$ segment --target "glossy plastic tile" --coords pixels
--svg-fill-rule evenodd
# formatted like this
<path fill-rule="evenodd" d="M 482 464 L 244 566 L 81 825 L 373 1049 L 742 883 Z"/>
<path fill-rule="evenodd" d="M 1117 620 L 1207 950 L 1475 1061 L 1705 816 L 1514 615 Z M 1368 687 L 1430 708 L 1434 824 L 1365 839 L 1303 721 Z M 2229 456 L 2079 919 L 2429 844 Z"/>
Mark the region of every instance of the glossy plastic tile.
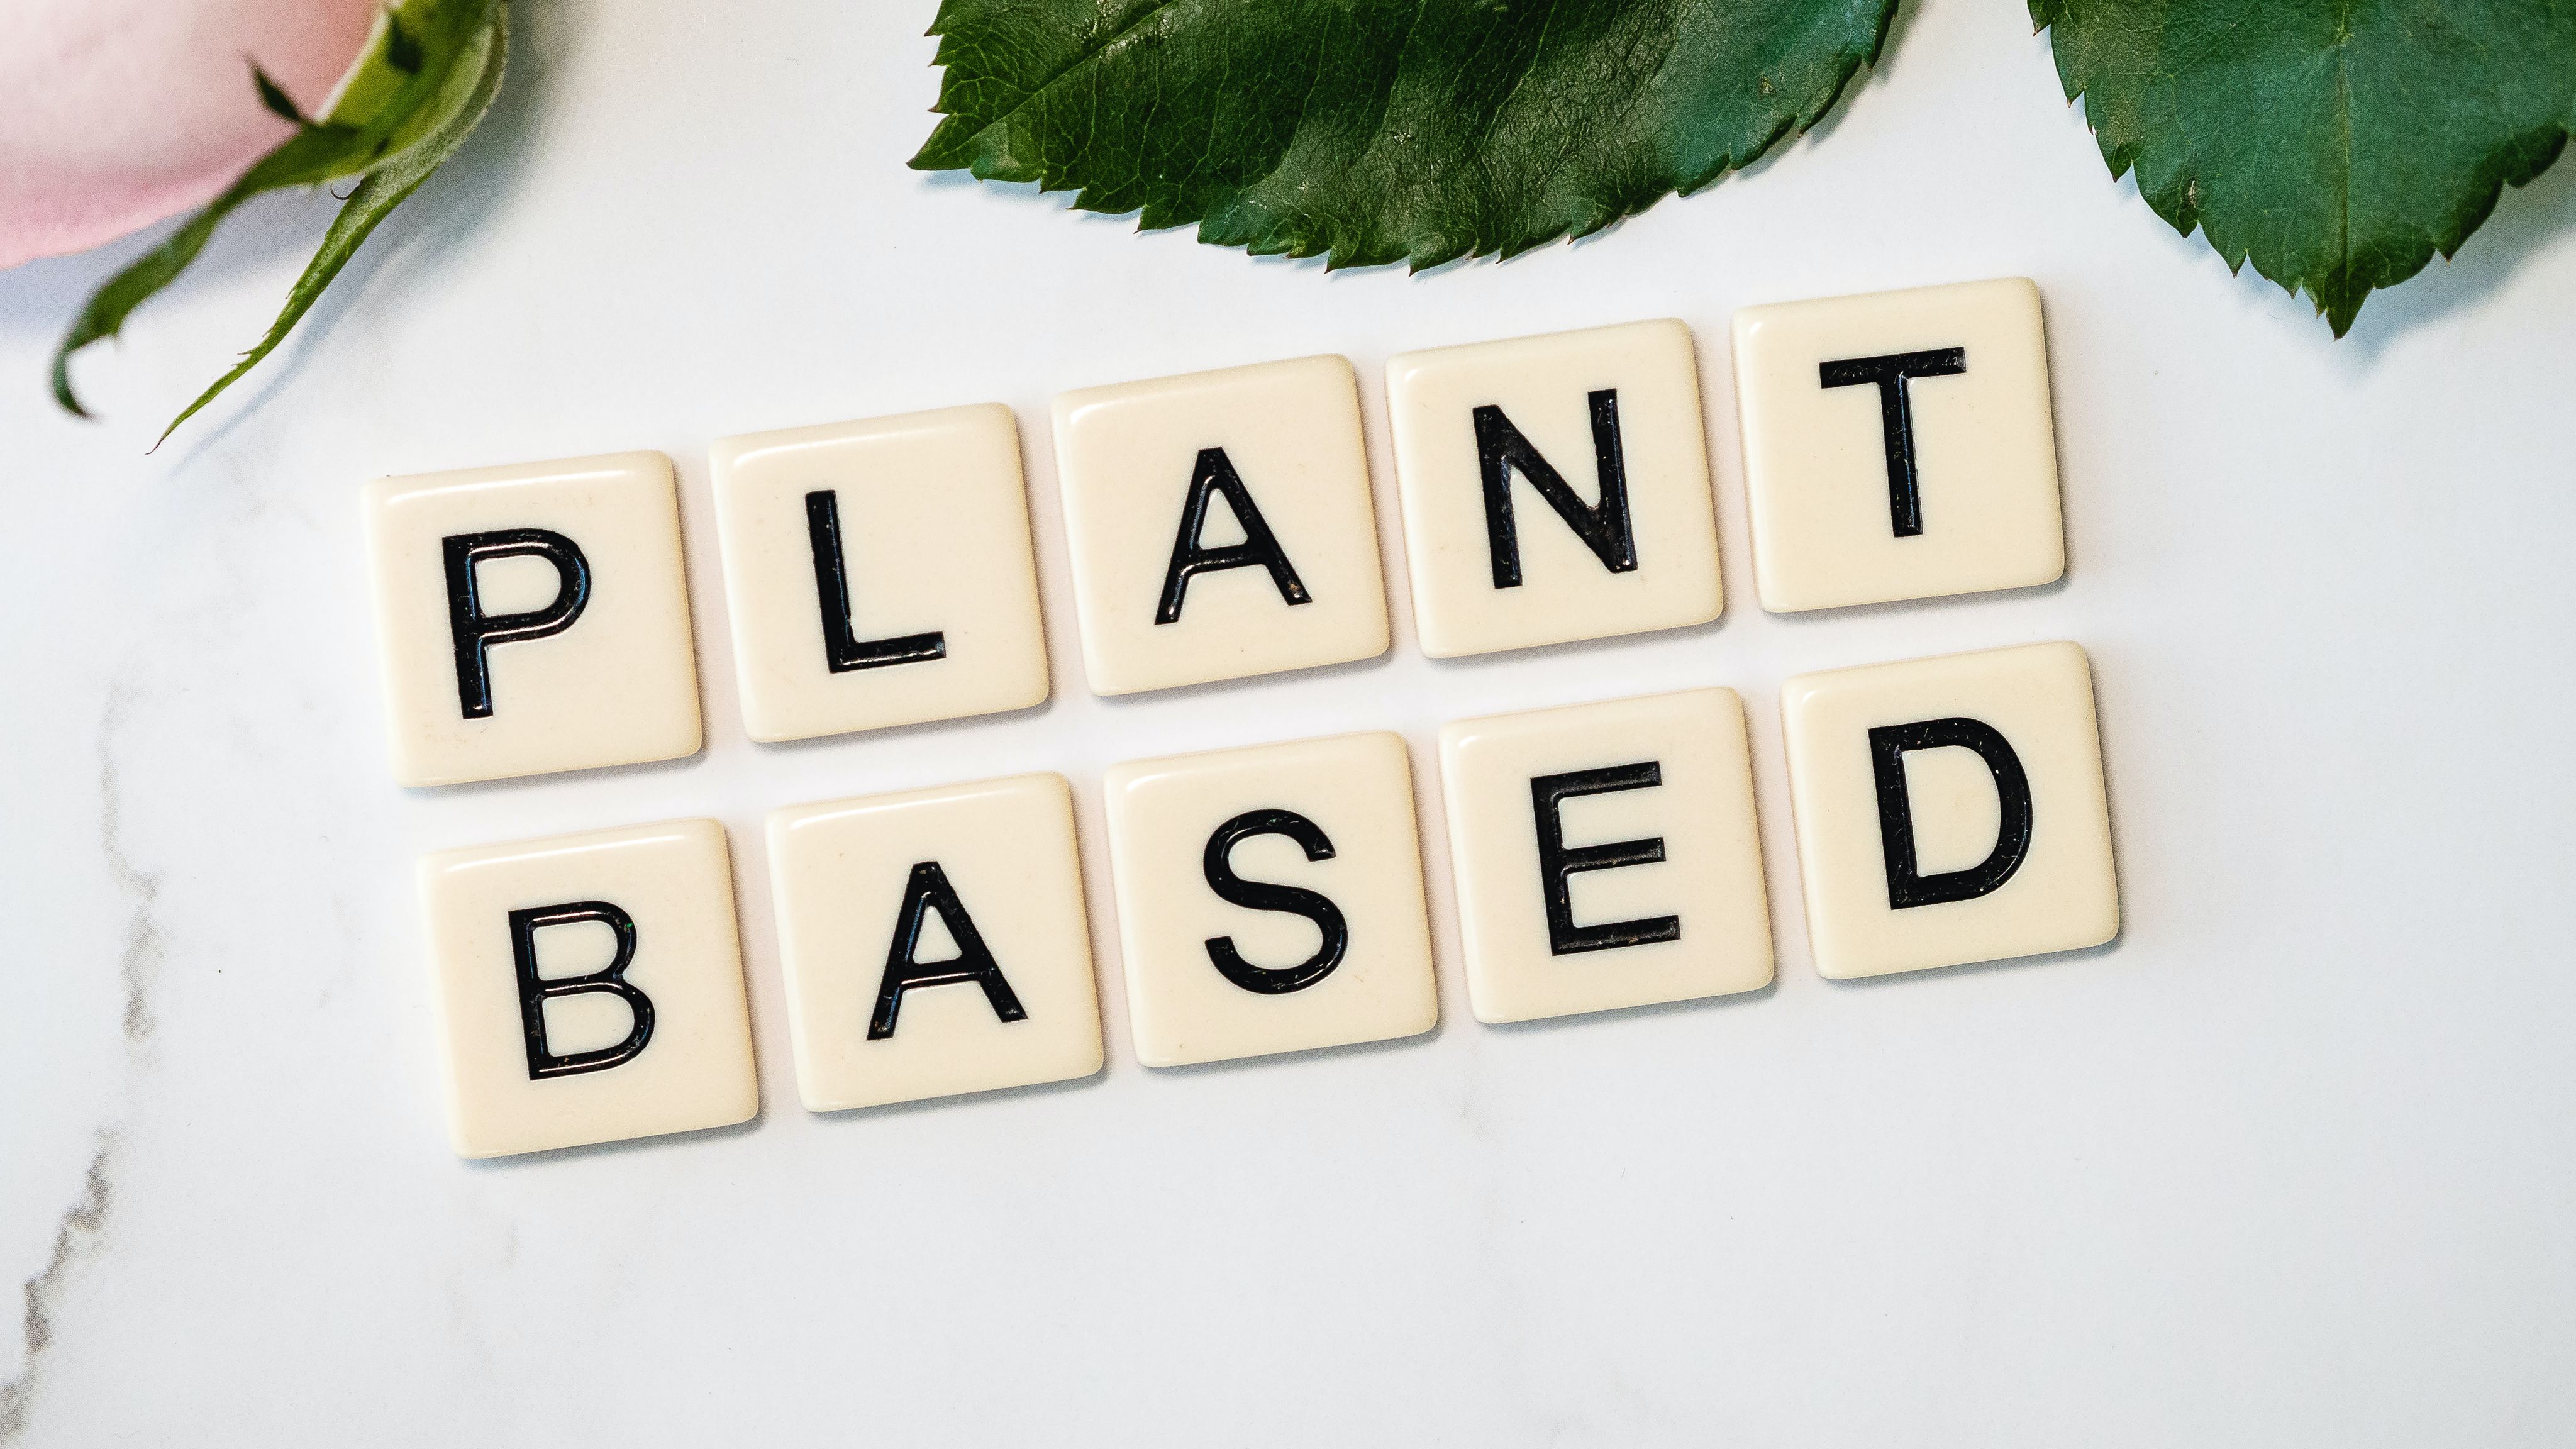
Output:
<path fill-rule="evenodd" d="M 714 820 L 685 820 L 430 855 L 421 862 L 421 885 L 445 1042 L 450 1129 L 456 1152 L 473 1159 L 735 1124 L 754 1116 L 759 1104 L 725 835 Z"/>
<path fill-rule="evenodd" d="M 1069 789 L 1061 775 L 1040 774 L 779 810 L 768 823 L 774 894 L 800 1094 L 808 1110 L 828 1111 L 1078 1078 L 1100 1070 L 1104 1052 Z"/>
<path fill-rule="evenodd" d="M 384 690 L 394 773 L 404 786 L 427 786 L 667 759 L 696 753 L 702 736 L 675 487 L 670 461 L 659 453 L 640 452 L 556 462 L 377 480 L 367 491 L 366 511 L 376 593 Z"/>
<path fill-rule="evenodd" d="M 1053 406 L 1058 460 L 1088 682 L 1096 694 L 1115 695 L 1364 659 L 1388 649 L 1388 621 L 1355 382 L 1346 359 L 1321 356 L 1062 394 Z"/>
<path fill-rule="evenodd" d="M 1002 404 L 984 405 L 724 439 L 712 448 L 714 488 L 745 726 L 754 740 L 772 742 L 1012 710 L 1044 700 L 1049 681 L 1015 418 Z"/>
<path fill-rule="evenodd" d="M 1437 1023 L 1437 1005 L 1407 753 L 1396 734 L 1371 733 L 1129 763 L 1108 772 L 1106 797 L 1128 1000 L 1137 1055 L 1148 1066 L 1172 1066 L 1415 1035 Z"/>
<path fill-rule="evenodd" d="M 1736 380 L 1759 596 L 1766 610 L 1794 611 L 2039 585 L 2063 575 L 2065 555 L 2044 332 L 2038 290 L 2027 279 L 2005 279 L 1748 308 L 1734 320 Z"/>
<path fill-rule="evenodd" d="M 1712 688 L 1456 722 L 1441 731 L 1443 781 L 1470 1000 L 1481 1022 L 1510 1022 L 1756 990 L 1773 980 L 1773 955 L 1742 704 L 1732 690 Z"/>
<path fill-rule="evenodd" d="M 1692 336 L 1680 321 L 1661 320 L 1398 355 L 1387 365 L 1388 395 L 1416 618 L 1422 647 L 1432 657 L 1449 657 L 1697 624 L 1716 618 L 1723 607 L 1715 525 Z"/>
<path fill-rule="evenodd" d="M 2057 642 L 1812 674 L 1788 680 L 1781 695 L 1811 947 L 1822 976 L 1858 977 L 2096 946 L 2118 935 L 2119 906 L 2090 669 L 2077 644 Z"/>

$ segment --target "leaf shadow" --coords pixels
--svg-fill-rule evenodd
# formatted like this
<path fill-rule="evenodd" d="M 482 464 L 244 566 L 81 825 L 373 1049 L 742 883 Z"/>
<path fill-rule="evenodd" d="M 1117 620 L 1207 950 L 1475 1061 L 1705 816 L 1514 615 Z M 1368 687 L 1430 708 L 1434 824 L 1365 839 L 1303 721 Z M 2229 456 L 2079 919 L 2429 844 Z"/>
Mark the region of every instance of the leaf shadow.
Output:
<path fill-rule="evenodd" d="M 37 335 L 49 343 L 66 330 L 89 295 L 121 269 L 164 242 L 194 209 L 80 252 L 30 260 L 0 272 L 0 340 Z M 219 285 L 266 269 L 277 255 L 317 241 L 337 204 L 318 187 L 307 191 L 271 192 L 252 198 L 229 217 L 175 286 Z M 117 345 L 112 337 L 92 349 L 107 354 Z"/>
<path fill-rule="evenodd" d="M 2490 215 L 2449 260 L 2436 255 L 2422 271 L 2398 285 L 2372 294 L 2342 343 L 2375 365 L 2391 345 L 2411 332 L 2443 320 L 2479 302 L 2509 283 L 2538 253 L 2576 227 L 2576 164 L 2565 156 L 2522 187 L 2504 187 Z"/>
<path fill-rule="evenodd" d="M 551 91 L 561 46 L 542 43 L 546 12 L 537 6 L 517 9 L 507 72 L 494 105 L 457 153 L 379 225 L 272 356 L 228 392 L 218 413 L 213 408 L 178 433 L 174 470 L 189 466 L 292 384 L 360 297 L 377 289 L 379 274 L 398 256 L 404 260 L 394 285 L 415 288 L 433 276 L 472 230 L 472 219 L 500 209 L 524 174 L 545 96 Z M 246 276 L 267 275 L 279 255 L 310 256 L 349 182 L 298 193 L 260 197 L 229 218 L 206 253 L 177 283 L 178 287 L 221 286 Z M 58 297 L 64 327 L 91 289 L 177 224 L 176 219 L 149 232 L 60 262 L 73 263 L 34 280 L 40 296 Z M 21 319 L 12 297 L 0 289 L 0 336 Z M 0 288 L 30 269 L 33 264 L 0 275 Z"/>
<path fill-rule="evenodd" d="M 501 210 L 526 173 L 545 98 L 552 89 L 562 47 L 547 43 L 546 31 L 561 20 L 543 6 L 515 8 L 507 70 L 493 105 L 456 154 L 384 220 L 295 330 L 299 343 L 287 357 L 270 359 L 271 377 L 245 406 L 237 407 L 205 435 L 200 445 L 210 444 L 293 382 L 357 298 L 376 289 L 378 276 L 398 256 L 404 263 L 391 284 L 397 288 L 418 288 L 439 271 L 473 231 L 471 220 Z"/>

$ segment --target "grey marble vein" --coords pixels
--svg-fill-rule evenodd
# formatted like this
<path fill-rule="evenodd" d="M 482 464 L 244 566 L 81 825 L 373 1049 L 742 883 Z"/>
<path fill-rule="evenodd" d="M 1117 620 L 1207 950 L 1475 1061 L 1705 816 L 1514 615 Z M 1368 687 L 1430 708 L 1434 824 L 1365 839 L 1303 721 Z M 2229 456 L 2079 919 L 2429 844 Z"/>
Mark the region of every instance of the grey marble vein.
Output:
<path fill-rule="evenodd" d="M 23 1283 L 24 1366 L 19 1376 L 0 1387 L 0 1444 L 15 1441 L 23 1433 L 43 1353 L 53 1340 L 52 1307 L 65 1286 L 75 1263 L 94 1249 L 111 1196 L 110 1165 L 116 1143 L 113 1132 L 105 1132 L 89 1164 L 81 1196 L 64 1212 L 46 1267 Z"/>
<path fill-rule="evenodd" d="M 161 929 L 155 913 L 161 886 L 160 874 L 142 869 L 129 855 L 123 835 L 123 796 L 113 745 L 133 691 L 123 681 L 111 683 L 98 734 L 100 839 L 110 878 L 134 898 L 118 963 L 126 990 L 122 1021 L 129 1061 L 154 1028 L 149 995 L 163 955 Z M 23 1283 L 23 1366 L 18 1376 L 0 1387 L 0 1443 L 14 1442 L 24 1433 L 44 1353 L 54 1339 L 53 1311 L 77 1263 L 95 1253 L 112 1195 L 112 1171 L 118 1140 L 115 1127 L 102 1128 L 78 1198 L 64 1211 L 45 1268 Z"/>

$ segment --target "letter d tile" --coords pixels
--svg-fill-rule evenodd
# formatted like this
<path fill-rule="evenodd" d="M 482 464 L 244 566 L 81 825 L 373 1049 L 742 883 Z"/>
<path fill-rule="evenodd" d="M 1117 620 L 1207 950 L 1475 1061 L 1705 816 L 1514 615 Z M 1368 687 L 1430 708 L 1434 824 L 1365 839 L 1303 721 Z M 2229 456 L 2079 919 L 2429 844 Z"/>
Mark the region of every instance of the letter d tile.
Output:
<path fill-rule="evenodd" d="M 1790 780 L 1813 956 L 1820 974 L 1830 978 L 1859 977 L 2097 946 L 2118 935 L 2119 905 L 2089 662 L 2077 644 L 2057 642 L 1804 675 L 1781 688 Z"/>
<path fill-rule="evenodd" d="M 725 835 L 714 820 L 688 820 L 433 854 L 421 863 L 421 887 L 445 1040 L 451 1139 L 460 1156 L 483 1158 L 735 1124 L 757 1113 L 758 1098 Z"/>

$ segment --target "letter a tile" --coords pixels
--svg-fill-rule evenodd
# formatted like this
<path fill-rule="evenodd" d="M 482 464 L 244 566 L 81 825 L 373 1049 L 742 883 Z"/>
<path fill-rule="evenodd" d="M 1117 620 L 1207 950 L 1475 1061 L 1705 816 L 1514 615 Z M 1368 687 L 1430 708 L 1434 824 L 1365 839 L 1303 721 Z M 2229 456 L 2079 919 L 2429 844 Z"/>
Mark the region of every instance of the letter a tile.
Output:
<path fill-rule="evenodd" d="M 753 740 L 773 742 L 1018 709 L 1042 702 L 1050 687 L 1015 420 L 1008 407 L 985 405 L 724 439 L 712 448 L 714 487 L 745 725 Z"/>
<path fill-rule="evenodd" d="M 800 1094 L 808 1110 L 829 1111 L 1079 1078 L 1101 1069 L 1103 1046 L 1069 788 L 1061 775 L 1041 774 L 784 809 L 768 821 L 773 884 Z"/>
<path fill-rule="evenodd" d="M 1749 308 L 1734 318 L 1735 370 L 1758 588 L 1765 609 L 1786 612 L 2042 585 L 2063 575 L 2065 554 L 2040 296 L 2028 279 L 2004 279 Z"/>
<path fill-rule="evenodd" d="M 1072 392 L 1055 400 L 1054 419 L 1064 510 L 1089 685 L 1097 694 L 1116 695 L 1365 659 L 1386 652 L 1390 636 L 1355 381 L 1345 358 L 1322 356 Z"/>
<path fill-rule="evenodd" d="M 1416 617 L 1425 653 L 1450 657 L 1705 623 L 1719 615 L 1723 600 L 1693 339 L 1681 321 L 1663 320 L 1402 354 L 1387 365 L 1388 395 Z"/>
<path fill-rule="evenodd" d="M 2119 931 L 2119 905 L 2089 662 L 2078 645 L 2057 642 L 1802 675 L 1781 690 L 1790 778 L 1812 949 L 1820 975 L 1851 978 L 2090 947 L 2110 941 Z"/>
<path fill-rule="evenodd" d="M 1443 778 L 1470 999 L 1480 1021 L 1508 1022 L 1750 991 L 1772 981 L 1773 957 L 1743 709 L 1733 690 L 1713 688 L 1457 722 L 1442 730 Z"/>
<path fill-rule="evenodd" d="M 730 1125 L 757 1113 L 758 1093 L 724 831 L 713 819 L 680 821 L 430 855 L 421 862 L 421 885 L 445 1043 L 451 1139 L 459 1155 L 480 1158 Z"/>
<path fill-rule="evenodd" d="M 1436 1024 L 1437 1007 L 1407 752 L 1400 736 L 1373 733 L 1129 763 L 1108 772 L 1107 805 L 1128 999 L 1138 1057 L 1148 1066 L 1172 1066 L 1416 1035 Z"/>
<path fill-rule="evenodd" d="M 694 754 L 703 742 L 675 487 L 670 461 L 659 453 L 642 452 L 557 462 L 378 480 L 366 497 L 394 775 L 406 786 L 428 786 L 667 759 Z"/>

